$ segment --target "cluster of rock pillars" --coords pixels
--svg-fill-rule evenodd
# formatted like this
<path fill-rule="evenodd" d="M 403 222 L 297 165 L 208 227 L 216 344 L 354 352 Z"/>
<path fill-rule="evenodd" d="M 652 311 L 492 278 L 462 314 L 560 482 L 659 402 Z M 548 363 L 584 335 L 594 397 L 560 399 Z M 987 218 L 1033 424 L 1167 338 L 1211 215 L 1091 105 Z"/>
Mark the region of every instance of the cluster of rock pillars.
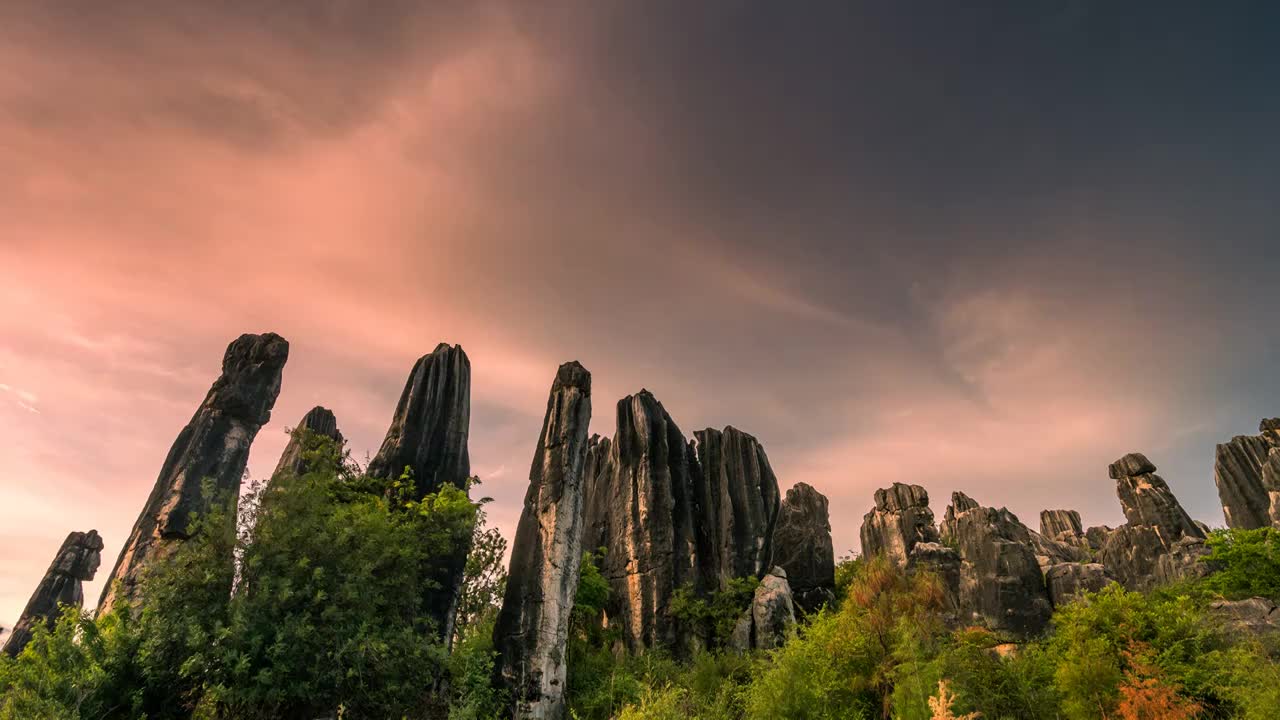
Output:
<path fill-rule="evenodd" d="M 591 375 L 577 361 L 560 366 L 551 388 L 512 552 L 507 588 L 493 638 L 499 654 L 495 680 L 510 689 L 515 718 L 562 718 L 568 628 L 583 552 L 603 549 L 598 563 L 612 590 L 602 622 L 620 630 L 620 650 L 638 654 L 657 647 L 681 654 L 711 643 L 704 627 L 687 626 L 668 609 L 681 588 L 704 595 L 726 588 L 735 578 L 759 578 L 754 597 L 732 632 L 732 649 L 770 648 L 784 642 L 797 614 L 814 611 L 835 598 L 834 558 L 826 496 L 800 482 L 783 496 L 760 441 L 733 427 L 684 434 L 659 401 L 646 389 L 617 401 L 614 437 L 591 436 Z M 1117 528 L 1084 526 L 1075 510 L 1044 510 L 1037 533 L 1006 509 L 987 507 L 957 491 L 938 525 L 922 486 L 898 484 L 877 491 L 860 531 L 864 554 L 882 553 L 906 569 L 929 568 L 943 581 L 949 622 L 980 625 L 1021 638 L 1043 631 L 1055 607 L 1114 581 L 1136 590 L 1213 571 L 1204 561 L 1206 527 L 1190 519 L 1147 457 L 1133 452 L 1109 466 L 1127 522 Z M 227 348 L 221 374 L 175 443 L 109 577 L 97 612 L 143 602 L 141 576 L 191 536 L 190 517 L 207 503 L 209 485 L 223 496 L 238 496 L 252 440 L 270 417 L 289 352 L 288 341 L 271 334 L 241 336 Z M 415 362 L 382 446 L 367 468 L 369 475 L 391 478 L 411 468 L 419 495 L 435 492 L 447 483 L 465 488 L 469 466 L 470 363 L 461 347 L 442 344 Z M 1215 476 L 1228 527 L 1280 527 L 1280 420 L 1264 420 L 1258 436 L 1242 436 L 1218 446 Z M 104 543 L 95 531 L 70 533 L 35 592 L 3 650 L 14 656 L 26 645 L 36 624 L 54 622 L 60 605 L 83 606 L 81 583 L 94 577 Z M 442 638 L 450 638 L 468 548 L 463 547 L 445 564 L 448 577 L 427 601 Z M 333 412 L 317 406 L 298 426 L 342 442 Z M 294 432 L 275 473 L 305 471 L 299 433 Z M 1270 623 L 1280 612 L 1266 604 L 1246 609 Z"/>

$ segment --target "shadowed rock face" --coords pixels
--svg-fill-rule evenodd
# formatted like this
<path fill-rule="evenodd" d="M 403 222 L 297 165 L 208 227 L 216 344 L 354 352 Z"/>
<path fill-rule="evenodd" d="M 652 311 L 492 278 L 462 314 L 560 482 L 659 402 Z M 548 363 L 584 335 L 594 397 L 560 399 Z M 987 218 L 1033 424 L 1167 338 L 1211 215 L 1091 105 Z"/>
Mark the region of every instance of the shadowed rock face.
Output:
<path fill-rule="evenodd" d="M 943 523 L 943 538 L 958 548 L 961 561 L 959 598 L 962 620 L 975 620 L 992 629 L 1026 636 L 1037 633 L 1045 627 L 1052 612 L 1041 569 L 1032 540 L 1032 532 L 1007 510 L 983 507 L 963 493 L 955 492 Z"/>
<path fill-rule="evenodd" d="M 650 647 L 676 648 L 680 633 L 668 610 L 673 591 L 688 584 L 696 592 L 705 591 L 708 579 L 698 571 L 707 567 L 706 550 L 695 537 L 694 518 L 700 473 L 696 456 L 677 425 L 650 392 L 643 390 L 618 402 L 616 412 L 616 434 L 612 441 L 596 441 L 588 449 L 590 471 L 596 474 L 589 480 L 587 530 L 591 540 L 598 541 L 608 550 L 601 562 L 601 572 L 612 586 L 607 617 L 621 628 L 623 640 L 630 651 L 639 654 Z"/>
<path fill-rule="evenodd" d="M 960 620 L 960 597 L 961 563 L 959 552 L 955 549 L 936 542 L 921 542 L 914 545 L 909 559 L 908 570 L 923 569 L 934 573 L 939 579 L 943 592 L 943 620 L 949 626 L 957 626 Z"/>
<path fill-rule="evenodd" d="M 1210 569 L 1198 560 L 1206 554 L 1203 531 L 1182 508 L 1163 479 L 1155 473 L 1156 468 L 1144 455 L 1133 453 L 1112 464 L 1108 471 L 1117 484 L 1117 493 L 1128 522 L 1106 535 L 1097 557 L 1119 581 L 1129 589 L 1144 589 L 1180 579 L 1203 576 Z"/>
<path fill-rule="evenodd" d="M 370 476 L 386 479 L 398 479 L 407 467 L 412 471 L 417 498 L 437 492 L 447 483 L 465 490 L 470 473 L 468 446 L 470 407 L 470 362 L 461 347 L 441 343 L 433 352 L 420 358 L 411 371 L 380 450 L 366 469 Z M 453 636 L 453 624 L 467 556 L 470 550 L 469 543 L 459 545 L 439 581 L 441 587 L 427 598 L 428 612 L 441 630 L 441 637 L 448 639 Z"/>
<path fill-rule="evenodd" d="M 563 717 L 566 676 L 566 647 L 570 613 L 575 600 L 582 550 L 584 498 L 583 482 L 588 444 L 587 433 L 591 412 L 591 376 L 579 363 L 561 365 L 551 390 L 542 430 L 530 472 L 530 481 L 515 538 L 503 605 L 494 630 L 494 643 L 500 659 L 496 669 L 500 680 L 510 692 L 515 718 L 555 720 Z"/>
<path fill-rule="evenodd" d="M 894 483 L 890 488 L 877 490 L 874 495 L 875 507 L 865 515 L 860 533 L 862 550 L 865 555 L 883 553 L 902 567 L 907 564 L 914 546 L 918 543 L 938 542 L 939 536 L 929 504 L 928 494 L 922 486 Z"/>
<path fill-rule="evenodd" d="M 1260 434 L 1256 436 L 1238 436 L 1216 448 L 1214 476 L 1227 526 L 1232 528 L 1251 529 L 1270 526 L 1280 527 L 1280 465 L 1280 455 L 1275 452 L 1280 446 L 1280 419 L 1265 419 L 1260 424 Z"/>
<path fill-rule="evenodd" d="M 470 474 L 468 446 L 470 402 L 470 362 L 461 347 L 442 343 L 431 353 L 420 358 L 413 367 L 399 401 L 390 427 L 378 453 L 369 464 L 368 475 L 388 479 L 398 478 L 407 466 L 412 470 L 418 497 L 437 492 L 445 482 L 462 488 Z"/>
<path fill-rule="evenodd" d="M 596 554 L 602 548 L 607 548 L 609 536 L 609 521 L 610 491 L 614 469 L 610 459 L 612 440 L 593 434 L 588 441 L 584 470 L 584 526 L 583 549 Z"/>
<path fill-rule="evenodd" d="M 335 441 L 340 448 L 344 439 L 338 428 L 336 419 L 333 412 L 321 406 L 317 406 L 310 410 L 293 430 L 291 437 L 273 473 L 273 477 L 282 473 L 291 473 L 297 475 L 303 475 L 308 471 L 304 457 L 304 439 L 308 433 L 328 438 Z"/>
<path fill-rule="evenodd" d="M 79 608 L 83 606 L 82 582 L 92 580 L 101 563 L 101 551 L 104 545 L 96 530 L 86 532 L 73 532 L 68 535 L 28 603 L 2 650 L 10 656 L 17 656 L 31 639 L 36 626 L 41 623 L 51 628 L 55 624 L 60 613 L 60 606 L 69 605 Z"/>
<path fill-rule="evenodd" d="M 812 612 L 834 599 L 835 580 L 834 573 L 835 563 L 827 498 L 807 483 L 798 483 L 788 490 L 782 504 L 774 538 L 775 563 L 785 571 L 796 605 L 807 612 Z"/>
<path fill-rule="evenodd" d="M 710 568 L 722 586 L 733 578 L 760 577 L 771 567 L 773 555 L 773 535 L 780 507 L 780 494 L 777 481 L 763 448 L 755 438 L 730 426 L 721 431 L 710 428 L 695 432 L 697 454 L 702 474 L 703 497 L 700 502 L 700 516 L 707 524 L 711 549 Z"/>
<path fill-rule="evenodd" d="M 214 492 L 231 500 L 237 499 L 252 440 L 267 421 L 281 386 L 282 371 L 288 357 L 289 343 L 278 335 L 269 333 L 261 335 L 243 335 L 229 345 L 223 359 L 222 373 L 171 448 L 152 491 L 108 579 L 98 612 L 107 613 L 120 601 L 136 604 L 138 584 L 147 568 L 168 554 L 174 544 L 189 539 L 191 513 L 205 510 L 211 498 L 205 497 L 201 487 L 206 478 L 212 482 Z"/>

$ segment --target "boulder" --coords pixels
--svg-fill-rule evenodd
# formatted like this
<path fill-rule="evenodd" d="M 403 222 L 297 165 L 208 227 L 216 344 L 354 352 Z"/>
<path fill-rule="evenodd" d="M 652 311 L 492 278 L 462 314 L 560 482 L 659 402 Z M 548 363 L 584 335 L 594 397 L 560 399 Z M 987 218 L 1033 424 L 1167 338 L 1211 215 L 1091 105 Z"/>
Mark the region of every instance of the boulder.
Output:
<path fill-rule="evenodd" d="M 793 597 L 784 569 L 775 567 L 763 577 L 753 596 L 751 606 L 745 610 L 736 623 L 729 641 L 729 648 L 741 653 L 750 650 L 768 650 L 780 647 L 793 635 L 796 624 L 796 617 Z"/>
<path fill-rule="evenodd" d="M 918 543 L 937 543 L 939 536 L 929 504 L 928 492 L 921 486 L 894 483 L 890 488 L 878 489 L 875 493 L 875 507 L 864 516 L 860 534 L 863 554 L 868 556 L 882 553 L 899 565 L 904 566 L 908 563 L 913 547 Z"/>
<path fill-rule="evenodd" d="M 336 443 L 341 449 L 344 439 L 338 428 L 336 418 L 332 411 L 320 406 L 316 406 L 306 413 L 300 422 L 291 432 L 291 436 L 272 476 L 274 477 L 283 473 L 302 475 L 308 470 L 305 458 L 305 441 L 309 435 L 328 438 Z"/>
<path fill-rule="evenodd" d="M 17 656 L 30 641 L 36 627 L 41 624 L 51 628 L 55 625 L 64 605 L 80 609 L 83 605 L 82 583 L 93 579 L 100 565 L 103 542 L 95 529 L 87 532 L 72 532 L 65 539 L 54 559 L 29 600 L 21 616 L 4 645 L 3 651 L 11 657 Z"/>
<path fill-rule="evenodd" d="M 1116 580 L 1105 566 L 1099 563 L 1060 563 L 1050 567 L 1045 574 L 1045 581 L 1051 603 L 1055 608 L 1060 607 L 1079 597 L 1086 592 L 1097 592 Z"/>
<path fill-rule="evenodd" d="M 780 506 L 780 494 L 777 481 L 763 447 L 753 436 L 729 426 L 722 431 L 709 428 L 695 432 L 697 455 L 702 475 L 702 496 L 699 514 L 706 523 L 711 547 L 709 563 L 723 588 L 731 578 L 760 577 L 771 567 L 773 557 L 773 537 Z"/>
<path fill-rule="evenodd" d="M 585 465 L 591 409 L 591 376 L 578 362 L 561 365 L 551 390 L 542 428 L 530 472 L 530 480 L 512 548 L 510 566 L 503 603 L 494 630 L 494 645 L 499 658 L 496 668 L 499 681 L 508 689 L 515 719 L 558 720 L 563 717 L 569 621 L 578 583 L 584 525 L 583 471 Z"/>
<path fill-rule="evenodd" d="M 835 561 L 827 498 L 807 483 L 798 483 L 787 491 L 781 507 L 774 539 L 775 564 L 785 571 L 796 604 L 803 612 L 812 612 L 835 599 Z"/>
<path fill-rule="evenodd" d="M 269 421 L 270 414 L 280 390 L 283 368 L 288 358 L 289 342 L 274 333 L 243 335 L 228 346 L 222 362 L 222 372 L 187 425 L 182 429 L 170 450 L 151 493 L 129 535 L 106 584 L 98 612 L 103 615 L 122 602 L 137 606 L 140 581 L 150 566 L 168 556 L 177 545 L 190 537 L 192 514 L 205 511 L 213 498 L 205 496 L 204 485 L 209 480 L 216 499 L 232 502 L 237 500 L 251 445 L 262 425 Z"/>
<path fill-rule="evenodd" d="M 470 474 L 468 443 L 470 408 L 470 362 L 462 348 L 442 343 L 433 352 L 418 359 L 410 373 L 380 449 L 367 468 L 368 476 L 391 480 L 399 478 L 408 469 L 412 475 L 416 499 L 437 492 L 447 483 L 466 491 Z M 429 616 L 434 620 L 442 638 L 452 639 L 456 609 L 470 545 L 459 543 L 452 556 L 445 561 L 437 582 L 439 587 L 424 598 Z"/>
<path fill-rule="evenodd" d="M 956 491 L 946 513 L 943 525 L 943 540 L 956 547 L 960 557 L 959 601 L 962 619 L 982 624 L 993 630 L 1024 636 L 1036 635 L 1047 625 L 1052 609 L 1029 530 L 1009 510 L 984 507 L 962 493 Z"/>
<path fill-rule="evenodd" d="M 1208 552 L 1204 544 L 1205 534 L 1200 525 L 1194 522 L 1180 505 L 1163 479 L 1155 473 L 1156 467 L 1142 454 L 1133 453 L 1112 464 L 1108 470 L 1117 484 L 1117 493 L 1128 522 L 1106 535 L 1098 554 L 1098 561 L 1104 564 L 1117 580 L 1130 589 L 1141 590 L 1180 580 L 1201 577 L 1211 569 L 1200 561 Z"/>

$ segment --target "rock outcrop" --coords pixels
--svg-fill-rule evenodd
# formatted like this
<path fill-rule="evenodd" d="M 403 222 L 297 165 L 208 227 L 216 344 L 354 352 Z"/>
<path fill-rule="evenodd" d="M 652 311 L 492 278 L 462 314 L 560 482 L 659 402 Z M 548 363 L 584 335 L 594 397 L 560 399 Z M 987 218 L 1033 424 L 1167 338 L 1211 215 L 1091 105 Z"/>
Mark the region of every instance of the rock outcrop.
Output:
<path fill-rule="evenodd" d="M 688 587 L 695 592 L 705 592 L 710 579 L 699 572 L 707 567 L 709 533 L 704 532 L 699 543 L 694 525 L 695 503 L 700 475 L 696 454 L 672 418 L 650 392 L 643 390 L 618 402 L 616 410 L 616 435 L 610 442 L 597 441 L 589 447 L 589 471 L 587 494 L 589 511 L 586 523 L 589 536 L 608 550 L 601 561 L 601 572 L 612 587 L 606 617 L 620 628 L 625 647 L 635 655 L 656 647 L 677 649 L 677 642 L 689 639 L 669 612 L 670 601 L 677 588 Z"/>
<path fill-rule="evenodd" d="M 875 507 L 864 516 L 860 532 L 862 551 L 864 555 L 884 554 L 900 566 L 906 566 L 917 543 L 935 543 L 940 539 L 927 493 L 922 486 L 894 483 L 891 487 L 875 490 Z"/>
<path fill-rule="evenodd" d="M 1270 526 L 1280 527 L 1280 428 L 1280 419 L 1264 419 L 1260 424 L 1260 434 L 1256 436 L 1237 436 L 1227 443 L 1219 444 L 1216 449 L 1214 476 L 1227 526 L 1231 528 L 1252 529 Z"/>
<path fill-rule="evenodd" d="M 297 426 L 293 428 L 290 439 L 277 464 L 273 477 L 285 473 L 304 475 L 308 470 L 305 455 L 305 440 L 309 435 L 328 438 L 336 443 L 340 449 L 345 440 L 338 428 L 335 415 L 327 408 L 316 406 L 306 413 Z"/>
<path fill-rule="evenodd" d="M 1051 566 L 1045 574 L 1045 582 L 1052 605 L 1056 608 L 1066 604 L 1079 597 L 1082 593 L 1099 591 L 1116 580 L 1103 564 L 1096 563 L 1062 563 Z"/>
<path fill-rule="evenodd" d="M 36 627 L 42 623 L 51 628 L 56 622 L 63 606 L 83 607 L 82 583 L 93 579 L 100 565 L 103 542 L 95 529 L 87 532 L 72 532 L 65 539 L 53 561 L 28 602 L 20 618 L 6 642 L 2 651 L 11 656 L 17 656 L 30 641 Z"/>
<path fill-rule="evenodd" d="M 785 571 L 796 605 L 805 612 L 812 612 L 835 599 L 835 562 L 827 498 L 807 483 L 798 483 L 788 490 L 782 503 L 774 538 L 774 563 Z"/>
<path fill-rule="evenodd" d="M 470 473 L 468 443 L 470 411 L 470 363 L 462 347 L 440 343 L 433 352 L 418 359 L 409 375 L 381 448 L 368 466 L 367 475 L 389 480 L 398 478 L 408 469 L 412 475 L 417 499 L 438 491 L 447 483 L 465 490 Z M 437 589 L 426 600 L 428 612 L 447 641 L 453 636 L 454 620 L 469 547 L 469 543 L 461 543 L 454 554 L 446 563 Z"/>
<path fill-rule="evenodd" d="M 412 471 L 418 498 L 436 492 L 446 483 L 462 488 L 470 474 L 468 445 L 470 410 L 470 362 L 462 348 L 442 343 L 431 353 L 423 356 L 415 364 L 409 376 L 383 443 L 368 467 L 368 475 L 388 479 L 398 478 L 407 467 Z"/>
<path fill-rule="evenodd" d="M 753 436 L 730 426 L 721 431 L 710 428 L 695 432 L 697 455 L 702 476 L 701 520 L 707 523 L 711 547 L 710 567 L 722 587 L 731 579 L 751 576 L 759 578 L 771 567 L 773 556 L 773 537 L 780 506 L 779 486 L 763 447 Z"/>
<path fill-rule="evenodd" d="M 943 620 L 949 626 L 957 626 L 960 622 L 960 602 L 961 560 L 958 550 L 935 542 L 920 542 L 913 547 L 907 567 L 908 571 L 921 569 L 934 573 L 938 578 L 943 590 Z"/>
<path fill-rule="evenodd" d="M 1131 589 L 1143 589 L 1177 580 L 1203 576 L 1210 569 L 1199 560 L 1206 554 L 1203 531 L 1182 508 L 1164 480 L 1155 473 L 1156 467 L 1141 453 L 1130 453 L 1109 467 L 1109 475 L 1116 481 L 1117 493 L 1128 522 L 1107 534 L 1097 557 L 1123 585 Z"/>
<path fill-rule="evenodd" d="M 751 605 L 738 620 L 729 642 L 730 648 L 741 653 L 752 649 L 767 650 L 782 646 L 794 632 L 796 617 L 793 595 L 784 570 L 775 566 L 762 579 L 753 596 Z"/>
<path fill-rule="evenodd" d="M 584 498 L 583 485 L 591 410 L 591 375 L 578 362 L 562 364 L 553 383 L 540 436 L 530 472 L 530 481 L 515 538 L 503 604 L 494 629 L 494 645 L 500 657 L 496 669 L 500 682 L 508 689 L 515 719 L 558 720 L 564 716 L 564 695 L 566 688 L 566 650 L 570 613 L 574 604 L 582 552 Z"/>
<path fill-rule="evenodd" d="M 205 510 L 212 498 L 206 497 L 202 485 L 211 480 L 213 493 L 230 500 L 237 499 L 251 444 L 262 425 L 267 422 L 281 386 L 282 371 L 288 357 L 289 343 L 278 335 L 271 333 L 259 335 L 243 335 L 229 345 L 223 359 L 222 373 L 171 448 L 152 491 L 127 540 L 107 582 L 98 610 L 102 615 L 121 602 L 137 604 L 139 583 L 149 567 L 166 556 L 175 545 L 191 537 L 191 513 Z"/>
<path fill-rule="evenodd" d="M 959 602 L 963 621 L 975 621 L 992 629 L 1026 636 L 1038 633 L 1047 623 L 1052 611 L 1040 565 L 1031 541 L 1031 532 L 1009 510 L 984 507 L 962 493 L 955 492 L 944 519 L 942 535 L 944 540 L 958 548 L 960 560 Z"/>
<path fill-rule="evenodd" d="M 1257 635 L 1267 635 L 1280 633 L 1280 609 L 1268 599 L 1260 597 L 1255 597 L 1236 601 L 1221 600 L 1211 603 L 1209 607 L 1210 614 L 1226 625 L 1229 629 L 1241 631 Z"/>

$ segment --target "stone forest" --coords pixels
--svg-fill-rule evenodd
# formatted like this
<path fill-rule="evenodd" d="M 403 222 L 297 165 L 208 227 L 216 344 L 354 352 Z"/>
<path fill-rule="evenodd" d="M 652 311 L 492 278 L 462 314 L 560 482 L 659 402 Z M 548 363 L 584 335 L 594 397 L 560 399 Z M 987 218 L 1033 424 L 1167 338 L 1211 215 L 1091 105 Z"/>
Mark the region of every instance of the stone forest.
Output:
<path fill-rule="evenodd" d="M 0 666 L 0 718 L 725 718 L 1278 718 L 1280 707 L 1280 420 L 1262 420 L 1259 433 L 1218 444 L 1214 474 L 1226 525 L 1216 530 L 1190 518 L 1146 454 L 1131 452 L 1106 467 L 1126 522 L 1118 527 L 1088 526 L 1073 509 L 1044 509 L 1035 529 L 992 499 L 954 492 L 938 520 L 925 487 L 898 483 L 876 491 L 861 525 L 861 556 L 835 557 L 827 496 L 800 481 L 783 494 L 761 440 L 733 426 L 685 432 L 646 389 L 616 401 L 612 438 L 593 433 L 592 375 L 576 361 L 554 371 L 519 523 L 511 545 L 486 523 L 469 458 L 471 363 L 461 347 L 442 344 L 414 364 L 379 451 L 363 467 L 349 458 L 335 413 L 318 406 L 299 420 L 270 480 L 241 488 L 251 445 L 272 412 L 290 351 L 285 338 L 244 334 L 228 346 L 219 376 L 187 425 L 180 430 L 94 609 L 85 609 L 81 583 L 96 577 L 104 544 L 95 530 L 69 532 L 8 640 Z"/>

